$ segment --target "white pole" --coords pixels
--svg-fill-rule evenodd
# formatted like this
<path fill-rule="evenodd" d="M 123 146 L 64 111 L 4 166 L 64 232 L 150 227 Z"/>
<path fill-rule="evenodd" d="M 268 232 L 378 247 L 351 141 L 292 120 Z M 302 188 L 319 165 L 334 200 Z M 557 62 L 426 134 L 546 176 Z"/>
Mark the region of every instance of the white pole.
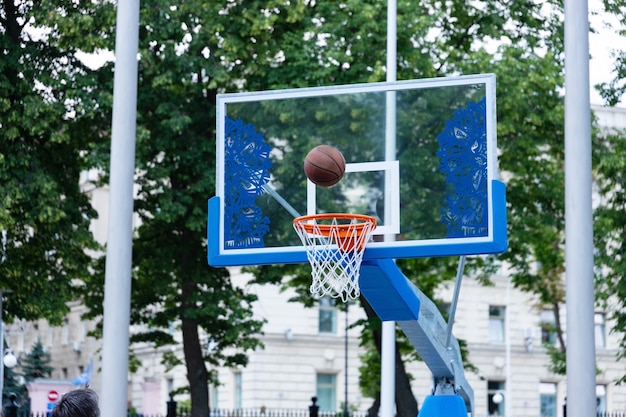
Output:
<path fill-rule="evenodd" d="M 389 0 L 387 10 L 388 19 L 387 24 L 387 53 L 386 60 L 387 74 L 386 74 L 388 82 L 397 81 L 397 4 L 396 0 Z"/>
<path fill-rule="evenodd" d="M 381 360 L 381 390 L 380 417 L 393 417 L 395 413 L 395 355 L 396 345 L 394 321 L 386 321 L 382 323 Z M 397 73 L 397 29 L 396 25 L 397 9 L 396 0 L 388 0 L 387 15 L 387 51 L 386 56 L 387 78 L 388 82 L 396 81 Z M 388 92 L 386 98 L 386 160 L 395 160 L 396 112 L 396 103 L 395 92 Z M 385 221 L 389 221 L 391 208 L 385 203 Z M 391 190 L 391 185 L 386 177 L 386 190 Z M 393 237 L 385 236 L 386 240 Z"/>
<path fill-rule="evenodd" d="M 505 351 L 506 371 L 505 394 L 505 417 L 512 417 L 512 384 L 511 377 L 512 379 L 511 348 L 511 306 L 510 299 L 511 281 L 510 277 L 507 277 L 506 298 L 505 323 Z"/>
<path fill-rule="evenodd" d="M 139 17 L 139 0 L 125 0 L 117 3 L 116 47 L 110 173 L 110 193 L 104 303 L 101 410 L 102 417 L 117 417 L 126 415 L 128 392 L 128 368 L 132 247 L 133 187 L 135 160 L 137 84 L 137 64 Z"/>
<path fill-rule="evenodd" d="M 565 0 L 565 192 L 566 289 L 567 325 L 567 417 L 587 417 L 596 413 L 595 374 L 594 309 L 593 242 L 592 207 L 591 132 L 589 80 L 589 29 L 587 0 Z"/>
<path fill-rule="evenodd" d="M 0 414 L 3 409 L 3 401 L 2 397 L 4 386 L 4 334 L 3 309 L 3 292 L 0 288 Z"/>

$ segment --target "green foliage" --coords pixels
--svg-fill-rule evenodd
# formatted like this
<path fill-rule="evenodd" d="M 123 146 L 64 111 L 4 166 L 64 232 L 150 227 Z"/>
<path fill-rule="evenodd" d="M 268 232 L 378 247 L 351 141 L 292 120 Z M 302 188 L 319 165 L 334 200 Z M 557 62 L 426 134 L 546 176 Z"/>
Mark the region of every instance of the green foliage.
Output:
<path fill-rule="evenodd" d="M 38 339 L 33 346 L 30 353 L 26 355 L 24 359 L 21 360 L 21 366 L 26 382 L 31 382 L 38 378 L 49 378 L 54 368 L 50 365 L 51 359 L 50 354 L 46 351 L 41 342 Z"/>
<path fill-rule="evenodd" d="M 594 159 L 596 163 L 596 181 L 599 192 L 602 196 L 602 202 L 594 212 L 594 246 L 596 250 L 595 259 L 598 266 L 595 277 L 598 303 L 606 311 L 609 318 L 615 321 L 614 331 L 623 335 L 626 329 L 626 284 L 623 278 L 626 272 L 626 245 L 624 238 L 626 231 L 626 215 L 624 209 L 626 205 L 626 199 L 622 191 L 626 186 L 626 167 L 624 155 L 626 151 L 626 131 L 611 133 L 599 138 L 594 147 L 595 152 Z M 622 336 L 619 341 L 619 351 L 618 358 L 623 359 L 626 355 L 626 338 Z M 626 381 L 626 374 L 619 380 Z"/>
<path fill-rule="evenodd" d="M 97 248 L 88 226 L 97 215 L 89 203 L 88 196 L 79 186 L 79 174 L 88 168 L 85 152 L 91 142 L 97 140 L 99 132 L 92 123 L 97 111 L 86 112 L 84 99 L 88 97 L 99 80 L 75 57 L 75 52 L 87 43 L 75 34 L 71 40 L 53 21 L 62 20 L 62 27 L 71 26 L 96 8 L 94 4 L 67 6 L 58 2 L 49 2 L 42 6 L 18 1 L 6 1 L 0 8 L 0 48 L 3 52 L 0 68 L 0 193 L 0 230 L 4 232 L 0 268 L 3 289 L 12 290 L 11 296 L 6 298 L 4 316 L 9 323 L 14 317 L 30 320 L 46 317 L 52 324 L 59 324 L 68 310 L 65 303 L 77 297 L 76 288 L 88 274 L 91 258 L 86 252 Z M 97 101 L 99 93 L 89 98 Z"/>
<path fill-rule="evenodd" d="M 12 392 L 17 395 L 16 403 L 19 404 L 18 413 L 29 413 L 30 408 L 28 398 L 28 391 L 25 384 L 20 384 L 19 380 L 23 375 L 17 372 L 15 368 L 4 367 L 4 383 L 1 401 L 3 405 L 9 400 L 9 396 Z"/>
<path fill-rule="evenodd" d="M 178 408 L 179 407 L 183 409 L 187 409 L 190 408 L 191 404 L 189 400 L 180 400 L 182 401 L 177 401 Z"/>
<path fill-rule="evenodd" d="M 375 347 L 371 346 L 365 352 L 365 353 L 360 356 L 361 366 L 359 366 L 359 388 L 363 396 L 371 398 L 376 398 L 380 390 L 381 362 L 381 355 Z"/>
<path fill-rule="evenodd" d="M 548 370 L 553 373 L 559 375 L 566 375 L 566 353 L 556 347 L 552 344 L 548 343 L 544 343 L 543 345 L 549 355 L 550 359 L 548 366 Z"/>
<path fill-rule="evenodd" d="M 509 263 L 512 271 L 511 280 L 516 287 L 537 296 L 540 308 L 556 305 L 557 315 L 565 299 L 564 276 L 564 208 L 564 169 L 563 98 L 559 92 L 563 79 L 563 65 L 557 58 L 562 46 L 558 38 L 544 40 L 553 44 L 553 51 L 543 54 L 515 45 L 503 45 L 498 49 L 495 70 L 498 80 L 498 144 L 500 151 L 499 164 L 504 176 L 507 180 L 507 198 L 509 250 L 498 258 Z M 565 352 L 564 338 L 559 338 L 559 351 Z M 483 51 L 474 56 L 478 60 L 486 59 Z M 559 324 L 563 321 L 556 317 Z"/>
<path fill-rule="evenodd" d="M 162 362 L 166 367 L 166 372 L 170 372 L 174 367 L 184 364 L 183 363 L 174 353 L 174 352 L 169 351 L 171 352 L 166 352 L 164 353 L 162 358 Z"/>
<path fill-rule="evenodd" d="M 424 2 L 420 4 L 424 10 L 433 10 L 426 16 L 407 13 L 409 2 L 399 2 L 399 41 L 398 45 L 399 79 L 428 77 L 438 75 L 495 72 L 498 80 L 498 139 L 500 151 L 500 168 L 507 182 L 509 233 L 509 252 L 497 257 L 470 257 L 467 269 L 485 283 L 501 261 L 507 261 L 513 266 L 513 283 L 518 288 L 537 295 L 541 304 L 557 311 L 565 299 L 564 284 L 564 204 L 563 59 L 563 11 L 561 2 L 539 3 L 528 1 L 512 4 L 495 1 L 482 4 L 480 8 L 456 1 L 445 5 Z M 322 71 L 317 66 L 309 67 L 304 76 L 298 77 L 297 86 L 309 86 L 300 79 L 310 80 L 317 74 L 325 78 L 321 85 L 333 84 L 344 75 L 351 82 L 378 81 L 384 79 L 383 56 L 377 54 L 383 45 L 374 46 L 383 27 L 372 28 L 375 23 L 359 21 L 371 11 L 369 2 L 360 2 L 362 14 L 351 8 L 356 2 L 347 2 L 345 7 L 328 10 L 322 5 L 314 9 L 325 17 L 316 34 L 329 33 L 327 45 L 306 45 L 305 50 L 319 50 L 316 55 L 328 59 Z M 408 276 L 430 295 L 442 282 L 453 277 L 456 259 L 402 260 L 399 265 Z M 260 282 L 274 282 L 295 286 L 299 300 L 307 304 L 307 276 L 298 266 L 252 268 Z M 363 66 L 352 61 L 349 55 L 340 53 L 346 44 L 357 45 L 362 38 L 372 42 L 369 53 L 359 57 Z M 353 32 L 370 31 L 364 38 L 345 34 L 343 24 L 349 25 L 354 21 L 361 25 Z M 432 28 L 437 28 L 437 37 L 433 42 L 425 33 Z M 560 337 L 559 352 L 565 352 L 564 338 Z M 490 51 L 481 40 L 490 40 Z M 549 5 L 551 12 L 547 13 L 541 8 Z M 349 18 L 340 18 L 345 11 Z M 623 231 L 616 228 L 616 237 Z M 278 82 L 274 88 L 285 87 Z M 373 353 L 364 359 L 375 358 Z"/>
<path fill-rule="evenodd" d="M 626 57 L 626 52 L 619 43 L 612 46 L 611 51 L 613 59 L 612 72 L 613 80 L 594 86 L 609 106 L 615 106 L 623 103 L 624 93 L 626 93 Z M 606 19 L 604 23 L 605 27 L 613 30 L 623 36 L 625 33 L 624 27 L 626 24 L 626 18 L 623 11 L 626 6 L 625 0 L 603 0 L 602 3 L 610 19 Z M 594 57 L 594 51 L 590 52 Z"/>
<path fill-rule="evenodd" d="M 619 334 L 619 351 L 617 359 L 626 358 L 626 316 L 625 312 L 626 286 L 623 278 L 626 274 L 625 239 L 626 223 L 624 191 L 626 184 L 624 151 L 626 151 L 626 131 L 600 132 L 596 130 L 593 146 L 594 178 L 600 198 L 600 204 L 594 211 L 594 243 L 596 297 L 598 303 L 607 313 L 608 317 L 614 321 L 613 332 Z M 613 68 L 614 79 L 595 87 L 610 107 L 622 103 L 626 87 L 626 54 L 618 45 L 613 51 Z M 602 2 L 610 17 L 619 22 L 619 27 L 607 26 L 624 35 L 623 27 L 626 21 L 623 11 L 626 4 L 623 0 L 611 1 L 606 0 Z M 618 383 L 626 383 L 626 374 L 618 378 Z"/>
<path fill-rule="evenodd" d="M 335 413 L 335 417 L 345 417 L 346 403 L 342 401 L 339 406 L 339 410 L 342 410 Z M 348 403 L 347 406 L 348 415 L 352 415 L 353 413 L 358 412 L 359 406 L 358 404 L 352 404 Z"/>

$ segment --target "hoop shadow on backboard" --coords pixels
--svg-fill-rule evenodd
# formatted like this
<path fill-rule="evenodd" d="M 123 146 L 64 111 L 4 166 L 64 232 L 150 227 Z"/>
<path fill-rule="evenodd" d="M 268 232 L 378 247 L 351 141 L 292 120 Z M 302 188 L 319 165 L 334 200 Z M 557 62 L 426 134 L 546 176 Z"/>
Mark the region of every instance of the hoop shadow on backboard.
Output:
<path fill-rule="evenodd" d="M 408 81 L 217 95 L 217 194 L 209 203 L 208 262 L 214 266 L 253 265 L 307 262 L 306 253 L 292 226 L 294 216 L 323 213 L 354 213 L 375 216 L 378 224 L 372 241 L 365 250 L 364 260 L 499 253 L 507 248 L 504 184 L 498 180 L 495 115 L 495 78 L 492 74 Z M 337 185 L 327 188 L 317 187 L 306 178 L 302 168 L 304 158 L 310 149 L 321 144 L 332 145 L 341 150 L 347 162 L 346 175 Z M 391 104 L 394 109 L 391 120 L 388 111 Z"/>

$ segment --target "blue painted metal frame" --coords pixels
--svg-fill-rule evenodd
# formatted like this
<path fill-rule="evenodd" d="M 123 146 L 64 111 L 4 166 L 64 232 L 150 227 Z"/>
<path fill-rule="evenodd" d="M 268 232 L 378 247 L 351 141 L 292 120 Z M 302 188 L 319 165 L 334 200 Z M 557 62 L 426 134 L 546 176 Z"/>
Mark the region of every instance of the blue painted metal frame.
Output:
<path fill-rule="evenodd" d="M 366 298 L 380 319 L 384 321 L 418 320 L 420 308 L 420 300 L 415 297 L 414 293 L 405 276 L 391 259 L 386 259 L 375 261 L 366 261 L 362 263 L 360 272 L 359 285 L 361 292 Z"/>
<path fill-rule="evenodd" d="M 465 413 L 474 411 L 474 392 L 465 377 L 459 343 L 452 335 L 448 341 L 446 335 L 447 325 L 435 304 L 418 288 L 408 280 L 393 260 L 385 259 L 384 260 L 366 261 L 362 265 L 359 283 L 362 294 L 382 321 L 395 321 L 432 373 L 436 388 L 435 393 L 437 397 L 445 397 L 452 404 L 460 403 Z M 442 401 L 438 398 L 432 401 L 436 410 Z M 450 393 L 456 395 L 440 395 Z"/>
<path fill-rule="evenodd" d="M 422 406 L 419 411 L 419 417 L 467 417 L 468 413 L 463 402 L 462 398 L 456 395 L 431 395 L 425 397 Z"/>
<path fill-rule="evenodd" d="M 391 259 L 438 256 L 452 256 L 502 253 L 508 249 L 506 201 L 506 191 L 504 183 L 498 180 L 492 180 L 493 219 L 491 239 L 486 239 L 479 242 L 470 242 L 462 238 L 447 239 L 444 243 L 404 246 L 394 243 L 387 246 L 367 247 L 364 254 L 364 260 L 383 259 Z M 307 259 L 305 251 L 303 247 L 276 248 L 276 250 L 260 249 L 251 249 L 246 251 L 229 249 L 220 252 L 220 210 L 219 197 L 212 197 L 208 203 L 208 223 L 207 228 L 208 250 L 208 263 L 214 267 L 256 265 L 306 263 Z"/>

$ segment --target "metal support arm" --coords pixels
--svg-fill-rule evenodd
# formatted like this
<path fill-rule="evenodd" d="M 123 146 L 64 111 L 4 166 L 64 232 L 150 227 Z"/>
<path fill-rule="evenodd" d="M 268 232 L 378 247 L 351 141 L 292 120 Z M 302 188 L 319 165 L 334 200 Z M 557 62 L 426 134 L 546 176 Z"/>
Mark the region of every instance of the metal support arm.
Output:
<path fill-rule="evenodd" d="M 465 378 L 463 365 L 458 342 L 452 335 L 448 334 L 448 325 L 433 302 L 404 276 L 393 260 L 366 261 L 362 264 L 360 282 L 361 291 L 382 321 L 396 321 L 432 373 L 434 382 L 434 395 L 456 395 L 462 398 L 468 411 L 474 415 L 474 392 Z"/>

